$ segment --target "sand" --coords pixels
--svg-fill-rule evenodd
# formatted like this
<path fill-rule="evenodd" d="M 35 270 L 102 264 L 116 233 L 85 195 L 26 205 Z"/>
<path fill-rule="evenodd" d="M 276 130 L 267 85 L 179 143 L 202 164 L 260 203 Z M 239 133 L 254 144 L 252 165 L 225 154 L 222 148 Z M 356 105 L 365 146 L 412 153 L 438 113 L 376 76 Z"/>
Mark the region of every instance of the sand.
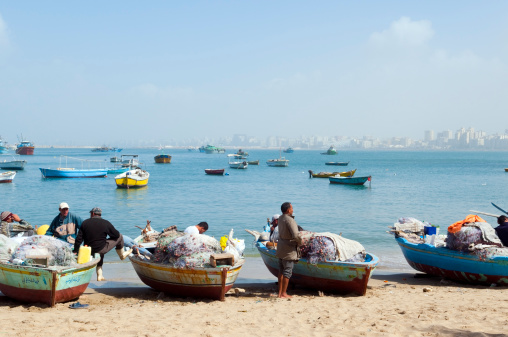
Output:
<path fill-rule="evenodd" d="M 417 277 L 411 272 L 374 272 L 366 296 L 321 294 L 314 290 L 292 289 L 287 292 L 295 297 L 291 299 L 279 299 L 274 297 L 276 292 L 275 278 L 255 263 L 244 272 L 248 277 L 240 278 L 235 286 L 240 291 L 227 295 L 224 302 L 198 299 L 170 297 L 141 284 L 127 264 L 105 264 L 105 272 L 108 282 L 92 282 L 79 301 L 90 305 L 85 309 L 70 309 L 68 305 L 75 302 L 57 304 L 53 309 L 44 304 L 24 304 L 0 295 L 0 316 L 2 320 L 0 336 L 222 336 L 508 336 L 508 288 L 463 285 L 433 277 Z M 249 283 L 254 276 L 259 278 Z"/>

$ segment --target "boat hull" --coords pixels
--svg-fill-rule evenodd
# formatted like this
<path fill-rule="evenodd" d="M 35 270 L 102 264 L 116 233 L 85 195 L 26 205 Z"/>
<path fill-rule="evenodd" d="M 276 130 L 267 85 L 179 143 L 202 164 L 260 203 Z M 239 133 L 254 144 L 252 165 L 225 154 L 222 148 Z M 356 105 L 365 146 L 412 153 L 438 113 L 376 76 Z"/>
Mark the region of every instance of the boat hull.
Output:
<path fill-rule="evenodd" d="M 0 169 L 13 170 L 24 170 L 24 167 L 26 163 L 26 161 L 18 160 L 20 161 L 17 160 L 13 161 L 8 161 L 0 162 Z"/>
<path fill-rule="evenodd" d="M 309 172 L 313 179 L 314 178 L 327 178 L 339 176 L 342 177 L 351 177 L 355 175 L 356 169 L 354 170 L 344 172 L 320 173 L 313 173 L 313 171 L 309 170 Z"/>
<path fill-rule="evenodd" d="M 23 155 L 33 155 L 34 153 L 34 147 L 32 146 L 21 146 L 23 147 L 18 147 L 16 150 L 16 154 Z"/>
<path fill-rule="evenodd" d="M 269 160 L 266 162 L 268 166 L 275 167 L 288 167 L 289 163 L 289 160 L 281 159 L 272 159 L 274 160 Z"/>
<path fill-rule="evenodd" d="M 13 180 L 16 174 L 16 172 L 12 171 L 6 171 L 8 172 L 1 173 L 0 176 L 0 183 L 12 183 Z"/>
<path fill-rule="evenodd" d="M 229 268 L 205 268 L 185 269 L 175 268 L 168 265 L 142 261 L 136 257 L 129 256 L 130 260 L 135 270 L 142 282 L 154 289 L 169 294 L 181 297 L 199 297 L 215 299 L 219 300 L 224 299 L 224 295 L 234 284 L 243 265 L 243 260 Z"/>
<path fill-rule="evenodd" d="M 325 165 L 341 166 L 346 166 L 350 163 L 348 162 L 326 162 Z"/>
<path fill-rule="evenodd" d="M 301 259 L 294 265 L 293 272 L 290 283 L 308 288 L 335 293 L 353 293 L 364 296 L 367 289 L 367 285 L 372 273 L 379 261 L 377 257 L 371 254 L 367 254 L 367 262 L 350 263 L 344 262 L 321 262 L 314 265 L 310 263 L 305 259 Z M 268 249 L 264 244 L 258 242 L 256 245 L 265 265 L 272 274 L 277 277 L 279 273 L 278 259 L 275 255 L 277 251 Z"/>
<path fill-rule="evenodd" d="M 118 188 L 139 188 L 147 186 L 149 178 L 149 173 L 145 171 L 141 171 L 142 175 L 138 174 L 138 170 L 130 170 L 115 177 L 115 181 Z"/>
<path fill-rule="evenodd" d="M 205 173 L 209 175 L 224 175 L 225 169 L 205 169 Z"/>
<path fill-rule="evenodd" d="M 464 283 L 488 285 L 494 284 L 503 285 L 508 285 L 508 257 L 496 257 L 492 259 L 481 259 L 477 256 L 473 254 L 469 254 L 451 250 L 444 247 L 436 247 L 426 244 L 414 244 L 409 242 L 403 238 L 395 238 L 406 260 L 411 267 L 419 271 L 432 275 L 439 276 Z"/>
<path fill-rule="evenodd" d="M 170 163 L 172 157 L 169 155 L 158 155 L 154 157 L 155 163 Z"/>
<path fill-rule="evenodd" d="M 331 184 L 354 185 L 362 185 L 366 183 L 371 177 L 369 176 L 367 177 L 329 177 L 329 180 Z"/>
<path fill-rule="evenodd" d="M 246 169 L 248 168 L 248 164 L 245 160 L 245 162 L 231 162 L 229 163 L 229 167 L 233 169 Z"/>
<path fill-rule="evenodd" d="M 106 169 L 78 170 L 70 169 L 48 169 L 40 168 L 41 173 L 44 178 L 102 178 L 107 176 L 108 170 Z"/>
<path fill-rule="evenodd" d="M 53 306 L 57 303 L 65 302 L 73 300 L 79 297 L 86 289 L 94 272 L 96 266 L 100 259 L 98 258 L 88 263 L 82 265 L 77 268 L 73 268 L 63 269 L 60 271 L 41 268 L 0 263 L 0 291 L 7 297 L 24 302 L 34 303 L 35 302 L 43 303 Z"/>

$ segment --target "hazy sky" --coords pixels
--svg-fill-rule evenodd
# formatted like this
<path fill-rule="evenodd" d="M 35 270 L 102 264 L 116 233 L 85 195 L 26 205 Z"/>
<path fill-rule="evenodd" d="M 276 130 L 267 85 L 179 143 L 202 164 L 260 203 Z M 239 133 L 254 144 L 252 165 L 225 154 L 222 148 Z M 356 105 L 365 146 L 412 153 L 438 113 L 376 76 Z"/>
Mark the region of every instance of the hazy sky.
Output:
<path fill-rule="evenodd" d="M 491 133 L 504 132 L 508 127 L 506 112 L 508 105 L 508 2 L 502 1 L 123 1 L 0 1 L 0 135 L 12 144 L 20 134 L 38 144 L 111 145 L 128 140 L 153 140 L 156 144 L 175 139 L 230 136 L 238 132 L 258 137 L 273 135 L 291 137 L 316 135 L 373 136 L 377 137 L 404 136 L 419 139 L 428 128 L 438 131 L 470 126 Z"/>

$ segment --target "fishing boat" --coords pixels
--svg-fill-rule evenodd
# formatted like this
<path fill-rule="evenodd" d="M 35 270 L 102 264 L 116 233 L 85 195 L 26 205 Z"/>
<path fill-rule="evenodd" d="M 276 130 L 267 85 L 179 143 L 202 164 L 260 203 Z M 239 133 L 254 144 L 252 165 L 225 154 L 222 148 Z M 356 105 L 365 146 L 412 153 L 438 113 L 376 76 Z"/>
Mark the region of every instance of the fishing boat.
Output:
<path fill-rule="evenodd" d="M 315 173 L 311 170 L 307 171 L 309 172 L 309 177 L 312 178 L 327 178 L 336 176 L 345 177 L 351 177 L 355 175 L 356 169 L 352 170 L 343 172 L 323 172 Z"/>
<path fill-rule="evenodd" d="M 225 149 L 223 148 L 216 147 L 212 145 L 206 145 L 208 146 L 204 147 L 204 152 L 208 154 L 223 153 L 225 153 Z"/>
<path fill-rule="evenodd" d="M 38 302 L 47 304 L 52 307 L 57 303 L 67 302 L 77 299 L 86 290 L 100 258 L 96 258 L 87 263 L 78 265 L 77 267 L 43 267 L 16 265 L 9 263 L 0 263 L 0 291 L 6 296 L 15 300 L 32 303 Z"/>
<path fill-rule="evenodd" d="M 396 237 L 396 240 L 406 260 L 411 267 L 419 271 L 432 275 L 439 276 L 464 283 L 490 285 L 495 284 L 504 285 L 508 285 L 508 256 L 497 256 L 490 258 L 480 257 L 472 253 L 465 253 L 449 249 L 445 247 L 438 247 L 425 243 L 413 243 L 402 237 Z"/>
<path fill-rule="evenodd" d="M 325 165 L 340 166 L 346 166 L 350 163 L 348 162 L 326 162 Z"/>
<path fill-rule="evenodd" d="M 172 157 L 169 155 L 162 154 L 154 157 L 155 163 L 170 163 Z"/>
<path fill-rule="evenodd" d="M 33 155 L 34 153 L 34 146 L 30 141 L 22 140 L 21 141 L 17 146 L 16 150 L 16 154 L 23 155 Z"/>
<path fill-rule="evenodd" d="M 16 172 L 14 171 L 9 171 L 1 173 L 0 174 L 0 183 L 11 183 L 14 178 L 16 174 Z"/>
<path fill-rule="evenodd" d="M 138 188 L 147 186 L 150 174 L 146 171 L 139 168 L 130 170 L 116 176 L 115 181 L 118 188 Z"/>
<path fill-rule="evenodd" d="M 289 147 L 285 149 L 282 151 L 285 153 L 294 153 L 294 149 L 291 147 Z"/>
<path fill-rule="evenodd" d="M 110 162 L 116 163 L 117 162 L 121 162 L 121 159 L 119 157 L 115 156 L 114 156 L 110 158 Z"/>
<path fill-rule="evenodd" d="M 112 152 L 120 152 L 124 149 L 120 148 L 113 147 L 113 148 L 108 149 Z"/>
<path fill-rule="evenodd" d="M 9 170 L 23 170 L 27 162 L 23 160 L 9 160 L 5 159 L 4 161 L 0 161 L 0 169 Z"/>
<path fill-rule="evenodd" d="M 246 162 L 250 165 L 259 165 L 259 160 L 254 160 L 256 161 L 248 161 Z"/>
<path fill-rule="evenodd" d="M 281 156 L 281 149 L 279 152 L 279 158 L 277 159 L 270 159 L 266 162 L 268 166 L 275 167 L 288 167 L 290 161 Z"/>
<path fill-rule="evenodd" d="M 91 150 L 93 152 L 109 152 L 110 150 L 110 148 L 104 145 L 100 147 L 97 147 Z"/>
<path fill-rule="evenodd" d="M 107 176 L 108 169 L 84 169 L 66 168 L 60 167 L 55 169 L 45 168 L 39 168 L 42 174 L 43 178 L 102 178 Z"/>
<path fill-rule="evenodd" d="M 140 165 L 139 160 L 139 156 L 137 155 L 121 155 L 121 162 L 122 166 L 132 168 L 137 167 Z"/>
<path fill-rule="evenodd" d="M 137 274 L 143 283 L 156 290 L 169 294 L 182 297 L 192 297 L 207 298 L 219 300 L 223 300 L 225 294 L 234 284 L 244 263 L 244 258 L 240 259 L 234 266 L 221 266 L 206 268 L 178 268 L 165 264 L 150 262 L 135 255 L 130 255 L 129 258 Z"/>
<path fill-rule="evenodd" d="M 6 153 L 8 151 L 8 147 L 6 143 L 2 138 L 0 135 L 0 154 Z"/>
<path fill-rule="evenodd" d="M 371 182 L 371 176 L 355 177 L 350 177 L 332 176 L 334 177 L 328 177 L 331 184 L 355 185 L 362 185 L 366 183 L 367 181 Z"/>
<path fill-rule="evenodd" d="M 115 174 L 117 175 L 128 171 L 131 168 L 127 167 L 120 166 L 116 166 L 112 168 L 107 168 L 107 173 L 108 175 Z"/>
<path fill-rule="evenodd" d="M 228 162 L 229 167 L 235 169 L 247 169 L 248 167 L 248 162 L 242 159 L 243 157 L 242 155 L 234 154 L 228 154 L 229 159 Z"/>
<path fill-rule="evenodd" d="M 337 155 L 337 150 L 335 149 L 333 145 L 325 152 L 321 153 L 323 155 Z"/>
<path fill-rule="evenodd" d="M 335 293 L 353 293 L 364 296 L 367 289 L 367 285 L 372 273 L 379 262 L 379 258 L 373 254 L 367 253 L 364 262 L 352 262 L 330 261 L 319 262 L 315 264 L 310 263 L 306 258 L 301 258 L 294 266 L 291 278 L 290 283 L 308 288 Z M 261 256 L 264 263 L 270 272 L 277 278 L 279 274 L 279 260 L 276 255 L 276 250 L 271 247 L 269 248 L 262 242 L 256 240 L 256 246 Z M 247 230 L 246 231 L 255 236 L 259 233 Z"/>
<path fill-rule="evenodd" d="M 224 175 L 225 169 L 205 169 L 205 173 L 209 175 Z"/>
<path fill-rule="evenodd" d="M 246 152 L 241 149 L 239 149 L 236 154 L 240 156 L 242 156 L 242 158 L 245 158 L 249 156 L 248 152 Z"/>

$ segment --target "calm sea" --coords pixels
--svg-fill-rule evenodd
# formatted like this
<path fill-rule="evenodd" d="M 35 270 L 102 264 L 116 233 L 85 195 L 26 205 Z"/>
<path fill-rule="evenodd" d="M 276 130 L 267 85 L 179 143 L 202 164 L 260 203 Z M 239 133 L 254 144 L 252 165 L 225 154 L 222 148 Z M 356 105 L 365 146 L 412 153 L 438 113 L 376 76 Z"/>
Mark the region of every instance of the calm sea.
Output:
<path fill-rule="evenodd" d="M 34 225 L 49 224 L 57 214 L 59 202 L 68 202 L 72 212 L 86 219 L 90 209 L 96 206 L 102 208 L 104 218 L 109 220 L 125 235 L 136 237 L 139 233 L 137 226 L 144 227 L 146 220 L 152 220 L 152 227 L 159 230 L 175 224 L 181 229 L 206 220 L 210 226 L 209 235 L 218 238 L 233 229 L 236 237 L 245 239 L 248 258 L 261 259 L 251 244 L 253 238 L 243 229 L 262 230 L 267 218 L 280 211 L 280 204 L 286 201 L 293 203 L 296 222 L 306 230 L 341 233 L 344 237 L 358 241 L 380 258 L 380 269 L 409 269 L 393 237 L 385 232 L 400 217 L 414 217 L 440 226 L 442 234 L 448 225 L 467 216 L 471 209 L 500 214 L 490 203 L 508 208 L 507 200 L 508 174 L 503 171 L 508 165 L 507 152 L 418 152 L 396 151 L 341 151 L 335 156 L 320 155 L 320 151 L 296 151 L 291 154 L 284 154 L 290 162 L 287 168 L 268 167 L 265 160 L 279 157 L 279 150 L 249 150 L 249 160 L 260 160 L 260 166 L 251 166 L 246 170 L 229 170 L 227 154 L 207 154 L 178 149 L 164 151 L 172 156 L 172 164 L 155 164 L 153 157 L 161 151 L 150 149 L 125 149 L 120 153 L 94 153 L 87 149 L 35 149 L 35 155 L 22 157 L 27 163 L 24 171 L 19 171 L 12 184 L 0 184 L 0 211 L 10 210 Z M 78 168 L 110 167 L 109 157 L 122 154 L 137 154 L 150 176 L 148 187 L 137 190 L 116 189 L 114 177 L 87 179 L 43 179 L 39 168 L 73 167 Z M 315 171 L 341 171 L 357 169 L 356 176 L 372 175 L 371 185 L 357 186 L 330 185 L 328 179 L 309 179 L 308 169 Z M 226 168 L 227 176 L 209 176 L 204 173 L 205 168 Z M 326 161 L 350 161 L 347 167 L 325 166 Z M 62 155 L 91 161 L 84 162 L 69 158 L 66 163 Z M 490 223 L 496 226 L 494 218 L 484 217 Z M 12 157 L 2 154 L 1 160 Z"/>

